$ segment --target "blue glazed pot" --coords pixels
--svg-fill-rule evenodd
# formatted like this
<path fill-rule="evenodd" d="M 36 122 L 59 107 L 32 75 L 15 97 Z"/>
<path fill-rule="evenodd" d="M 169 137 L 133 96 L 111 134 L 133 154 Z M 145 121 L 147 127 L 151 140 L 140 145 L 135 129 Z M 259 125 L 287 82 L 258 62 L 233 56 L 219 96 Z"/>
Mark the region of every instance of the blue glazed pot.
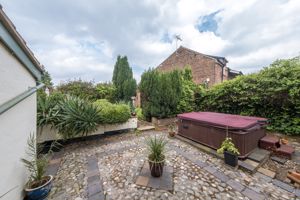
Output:
<path fill-rule="evenodd" d="M 28 200 L 42 200 L 46 198 L 50 191 L 52 187 L 52 184 L 53 176 L 49 175 L 49 180 L 43 185 L 36 188 L 30 189 L 25 189 L 26 196 Z"/>

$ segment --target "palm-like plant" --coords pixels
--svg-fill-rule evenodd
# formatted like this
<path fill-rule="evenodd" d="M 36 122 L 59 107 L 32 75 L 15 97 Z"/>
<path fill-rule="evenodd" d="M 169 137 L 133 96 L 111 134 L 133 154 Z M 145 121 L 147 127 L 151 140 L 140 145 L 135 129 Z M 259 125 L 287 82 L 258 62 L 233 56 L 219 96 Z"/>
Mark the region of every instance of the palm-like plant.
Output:
<path fill-rule="evenodd" d="M 58 114 L 58 110 L 56 108 L 57 102 L 52 99 L 49 97 L 38 97 L 37 104 L 37 126 L 42 129 L 39 131 L 42 132 L 43 127 L 47 125 L 54 125 L 53 123 L 55 122 Z"/>
<path fill-rule="evenodd" d="M 164 150 L 165 152 L 165 147 L 167 143 L 163 136 L 159 137 L 153 136 L 155 137 L 149 137 L 146 141 L 148 147 L 149 153 L 149 160 L 153 162 L 160 162 L 164 160 L 165 159 Z"/>
<path fill-rule="evenodd" d="M 46 155 L 40 155 L 40 150 L 41 152 L 42 147 L 40 144 L 36 143 L 36 140 L 33 134 L 31 134 L 27 142 L 28 148 L 26 152 L 29 158 L 28 159 L 22 158 L 21 160 L 30 173 L 29 180 L 27 184 L 28 188 L 34 188 L 39 186 L 46 182 L 45 177 L 44 178 L 46 168 L 48 161 Z"/>
<path fill-rule="evenodd" d="M 60 103 L 58 115 L 59 120 L 55 126 L 64 137 L 67 138 L 77 135 L 86 135 L 91 132 L 96 130 L 100 119 L 99 112 L 96 106 L 89 102 L 83 99 L 76 97 L 67 97 L 64 101 Z"/>

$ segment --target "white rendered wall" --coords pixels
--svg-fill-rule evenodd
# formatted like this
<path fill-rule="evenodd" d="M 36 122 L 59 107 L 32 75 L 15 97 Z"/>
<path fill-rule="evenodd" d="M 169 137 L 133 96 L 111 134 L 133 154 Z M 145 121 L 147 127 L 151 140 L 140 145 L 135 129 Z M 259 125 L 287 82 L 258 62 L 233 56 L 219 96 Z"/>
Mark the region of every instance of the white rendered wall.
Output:
<path fill-rule="evenodd" d="M 33 94 L 5 112 L 0 115 L 0 152 L 1 158 L 0 177 L 0 196 L 4 195 L 0 200 L 18 200 L 22 198 L 23 187 L 27 180 L 27 171 L 20 159 L 26 155 L 25 153 L 27 146 L 27 140 L 30 134 L 36 132 L 36 95 Z M 36 86 L 35 80 L 19 61 L 14 57 L 10 53 L 0 41 L 0 105 L 32 87 Z"/>
<path fill-rule="evenodd" d="M 24 66 L 22 66 L 18 60 L 13 56 L 11 54 L 4 45 L 0 42 L 0 105 L 9 100 L 17 95 L 22 93 L 27 90 L 28 90 L 29 87 L 33 87 L 36 86 L 35 81 L 31 75 Z"/>

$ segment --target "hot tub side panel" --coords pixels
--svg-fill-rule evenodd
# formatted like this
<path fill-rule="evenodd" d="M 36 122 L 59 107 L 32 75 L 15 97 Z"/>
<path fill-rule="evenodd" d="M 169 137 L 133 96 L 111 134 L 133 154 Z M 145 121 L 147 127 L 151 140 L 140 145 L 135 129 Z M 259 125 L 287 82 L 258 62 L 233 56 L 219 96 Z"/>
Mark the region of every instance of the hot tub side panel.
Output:
<path fill-rule="evenodd" d="M 219 127 L 215 127 L 197 122 L 183 119 L 178 119 L 178 134 L 182 136 L 215 149 L 219 148 L 226 137 L 226 129 Z M 228 136 L 232 138 L 233 142 L 238 149 L 240 153 L 240 157 L 244 157 L 257 147 L 259 139 L 263 137 L 265 133 L 264 129 L 260 129 L 260 127 L 256 127 L 245 131 L 240 130 L 234 131 L 228 131 Z"/>

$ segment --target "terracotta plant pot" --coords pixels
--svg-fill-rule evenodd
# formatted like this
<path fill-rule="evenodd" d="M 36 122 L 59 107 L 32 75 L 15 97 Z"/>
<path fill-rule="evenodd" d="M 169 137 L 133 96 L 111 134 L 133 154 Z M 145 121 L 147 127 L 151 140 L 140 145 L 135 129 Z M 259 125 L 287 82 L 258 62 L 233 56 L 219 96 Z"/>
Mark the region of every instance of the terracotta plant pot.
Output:
<path fill-rule="evenodd" d="M 165 161 L 164 160 L 159 162 L 153 162 L 155 161 L 148 160 L 149 164 L 150 171 L 152 176 L 154 177 L 158 177 L 162 176 L 163 172 L 164 164 Z"/>
<path fill-rule="evenodd" d="M 41 200 L 45 199 L 48 195 L 52 187 L 52 184 L 53 176 L 49 175 L 50 176 L 45 176 L 46 181 L 45 182 L 45 183 L 37 187 L 33 188 L 25 188 L 25 190 L 26 196 L 28 200 Z"/>
<path fill-rule="evenodd" d="M 170 130 L 169 135 L 170 137 L 174 137 L 175 136 L 175 132 L 173 131 L 171 132 Z"/>
<path fill-rule="evenodd" d="M 238 156 L 235 154 L 230 153 L 232 152 L 224 151 L 224 156 L 225 164 L 229 165 L 233 167 L 235 167 L 238 163 Z"/>

